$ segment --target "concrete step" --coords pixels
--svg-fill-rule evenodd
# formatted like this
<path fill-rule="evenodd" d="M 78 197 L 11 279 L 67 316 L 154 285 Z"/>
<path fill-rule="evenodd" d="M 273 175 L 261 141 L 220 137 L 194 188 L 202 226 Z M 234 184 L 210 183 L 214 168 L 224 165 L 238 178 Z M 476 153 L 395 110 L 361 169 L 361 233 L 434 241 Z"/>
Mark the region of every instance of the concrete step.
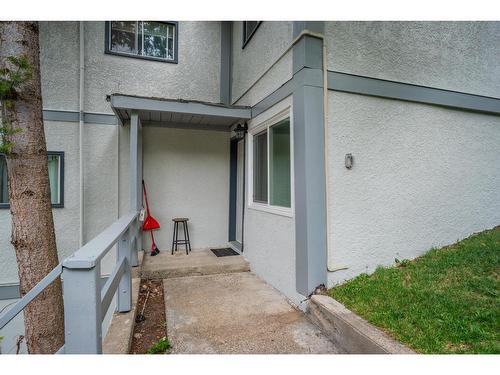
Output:
<path fill-rule="evenodd" d="M 162 251 L 157 256 L 151 257 L 148 252 L 144 257 L 144 261 L 139 272 L 140 278 L 166 279 L 170 278 L 192 276 L 233 273 L 238 272 L 250 272 L 250 266 L 242 255 L 221 257 L 217 257 L 208 249 L 195 250 L 194 248 L 188 256 L 184 251 L 179 251 L 173 255 L 168 251 Z"/>

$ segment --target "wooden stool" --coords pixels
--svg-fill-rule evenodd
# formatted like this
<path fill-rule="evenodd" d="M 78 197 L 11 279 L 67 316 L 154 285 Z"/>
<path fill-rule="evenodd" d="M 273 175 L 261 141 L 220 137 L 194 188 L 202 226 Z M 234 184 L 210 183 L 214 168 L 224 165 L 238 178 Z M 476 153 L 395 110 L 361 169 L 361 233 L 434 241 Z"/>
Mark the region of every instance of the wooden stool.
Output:
<path fill-rule="evenodd" d="M 189 219 L 187 218 L 173 218 L 172 220 L 174 223 L 174 228 L 172 246 L 172 256 L 174 253 L 174 246 L 176 251 L 179 244 L 181 245 L 185 245 L 186 250 L 186 254 L 190 254 L 191 248 L 188 228 L 187 223 Z M 179 227 L 178 229 L 179 223 L 183 223 L 184 239 L 179 240 L 178 237 Z"/>

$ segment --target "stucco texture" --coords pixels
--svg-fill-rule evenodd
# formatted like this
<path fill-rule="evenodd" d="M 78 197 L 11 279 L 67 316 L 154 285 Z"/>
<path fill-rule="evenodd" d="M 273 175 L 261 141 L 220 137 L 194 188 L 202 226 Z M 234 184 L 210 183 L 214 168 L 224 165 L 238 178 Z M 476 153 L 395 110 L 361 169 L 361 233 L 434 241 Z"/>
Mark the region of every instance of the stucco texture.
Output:
<path fill-rule="evenodd" d="M 378 265 L 392 265 L 396 259 L 410 259 L 422 254 L 431 248 L 450 244 L 471 234 L 500 224 L 500 151 L 500 117 L 433 106 L 329 91 L 328 100 L 328 178 L 330 256 L 329 263 L 331 267 L 348 269 L 329 273 L 329 285 L 351 278 L 363 272 L 373 272 Z M 344 158 L 346 153 L 353 153 L 354 163 L 352 170 L 345 169 Z"/>
<path fill-rule="evenodd" d="M 79 105 L 79 26 L 78 22 L 62 22 L 53 21 L 49 22 L 40 22 L 40 61 L 43 105 L 44 109 L 50 109 L 72 111 L 78 111 Z"/>
<path fill-rule="evenodd" d="M 220 102 L 220 22 L 179 22 L 179 34 L 178 64 L 152 61 L 122 56 L 104 54 L 105 22 L 85 22 L 85 65 L 86 69 L 85 90 L 85 111 L 94 112 L 112 113 L 109 105 L 106 101 L 106 95 L 114 93 L 121 93 L 129 95 L 150 96 L 175 99 L 179 98 L 215 102 Z"/>
<path fill-rule="evenodd" d="M 328 58 L 328 69 L 336 71 L 439 88 L 500 98 L 500 26 L 500 22 L 325 22 L 325 30 Z"/>
<path fill-rule="evenodd" d="M 78 247 L 79 210 L 78 189 L 78 123 L 54 122 L 45 122 L 45 128 L 46 142 L 48 151 L 64 151 L 64 155 L 65 171 L 64 208 L 54 208 L 53 213 L 56 236 L 56 242 L 60 260 L 74 252 Z M 0 284 L 7 283 L 14 283 L 18 282 L 18 277 L 17 266 L 14 249 L 10 243 L 11 233 L 11 223 L 10 210 L 2 209 L 0 212 Z"/>
<path fill-rule="evenodd" d="M 271 93 L 292 77 L 292 58 L 291 53 L 287 53 L 256 85 L 253 89 L 238 100 L 254 83 L 258 81 L 262 74 L 273 65 L 292 43 L 293 22 L 287 21 L 264 21 L 259 27 L 245 47 L 242 49 L 242 22 L 233 22 L 232 61 L 232 102 L 242 105 L 253 105 Z"/>
<path fill-rule="evenodd" d="M 84 241 L 90 240 L 117 219 L 118 215 L 117 182 L 118 175 L 117 156 L 117 137 L 118 127 L 109 125 L 85 124 L 84 131 L 84 195 L 85 199 L 84 220 Z M 79 160 L 78 123 L 48 121 L 44 123 L 48 151 L 64 151 L 64 208 L 53 208 L 54 221 L 59 259 L 63 260 L 79 248 Z M 18 282 L 17 268 L 14 250 L 10 243 L 11 219 L 9 210 L 4 209 L 0 211 L 0 284 Z M 102 263 L 102 274 L 109 274 L 114 264 L 114 254 L 112 250 Z"/>
<path fill-rule="evenodd" d="M 157 246 L 163 251 L 170 251 L 173 231 L 172 217 L 189 217 L 189 231 L 192 249 L 199 248 L 226 246 L 228 239 L 229 185 L 229 132 L 161 128 L 144 126 L 143 131 L 143 173 L 147 188 L 149 202 L 152 216 L 160 222 L 161 228 L 154 233 Z M 151 247 L 151 240 L 149 234 L 144 234 L 144 248 L 148 251 Z M 179 239 L 183 239 L 182 225 L 180 226 Z"/>

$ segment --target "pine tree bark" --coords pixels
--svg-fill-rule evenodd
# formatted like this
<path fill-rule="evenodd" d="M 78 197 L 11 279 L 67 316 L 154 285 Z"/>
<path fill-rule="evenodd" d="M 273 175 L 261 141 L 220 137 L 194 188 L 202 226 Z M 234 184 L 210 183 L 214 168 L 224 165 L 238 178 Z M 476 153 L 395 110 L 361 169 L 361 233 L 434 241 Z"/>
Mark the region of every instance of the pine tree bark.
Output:
<path fill-rule="evenodd" d="M 6 57 L 13 56 L 26 56 L 32 69 L 32 78 L 24 82 L 16 89 L 16 95 L 9 106 L 2 105 L 2 115 L 18 132 L 9 136 L 9 140 L 13 142 L 12 152 L 6 155 L 8 176 L 9 199 L 12 222 L 12 233 L 11 242 L 15 249 L 19 274 L 21 295 L 25 295 L 31 289 L 58 264 L 58 260 L 50 194 L 46 145 L 42 115 L 42 105 L 39 54 L 39 31 L 37 22 L 0 22 L 0 67 L 12 68 Z M 58 278 L 24 309 L 25 336 L 29 353 L 55 353 L 64 343 L 64 323 L 61 280 Z"/>

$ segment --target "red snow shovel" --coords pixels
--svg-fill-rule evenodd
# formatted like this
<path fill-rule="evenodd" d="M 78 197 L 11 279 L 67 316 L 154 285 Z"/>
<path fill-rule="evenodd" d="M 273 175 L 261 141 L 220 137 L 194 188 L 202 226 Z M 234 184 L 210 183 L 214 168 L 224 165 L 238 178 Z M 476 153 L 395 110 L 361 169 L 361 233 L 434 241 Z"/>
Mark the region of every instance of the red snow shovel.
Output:
<path fill-rule="evenodd" d="M 150 231 L 152 241 L 151 256 L 155 256 L 156 255 L 160 252 L 154 241 L 153 230 L 161 228 L 160 227 L 160 225 L 157 220 L 150 215 L 149 205 L 148 202 L 146 189 L 145 184 L 143 179 L 142 182 L 146 204 L 147 216 L 143 224 L 142 229 L 144 231 Z"/>

